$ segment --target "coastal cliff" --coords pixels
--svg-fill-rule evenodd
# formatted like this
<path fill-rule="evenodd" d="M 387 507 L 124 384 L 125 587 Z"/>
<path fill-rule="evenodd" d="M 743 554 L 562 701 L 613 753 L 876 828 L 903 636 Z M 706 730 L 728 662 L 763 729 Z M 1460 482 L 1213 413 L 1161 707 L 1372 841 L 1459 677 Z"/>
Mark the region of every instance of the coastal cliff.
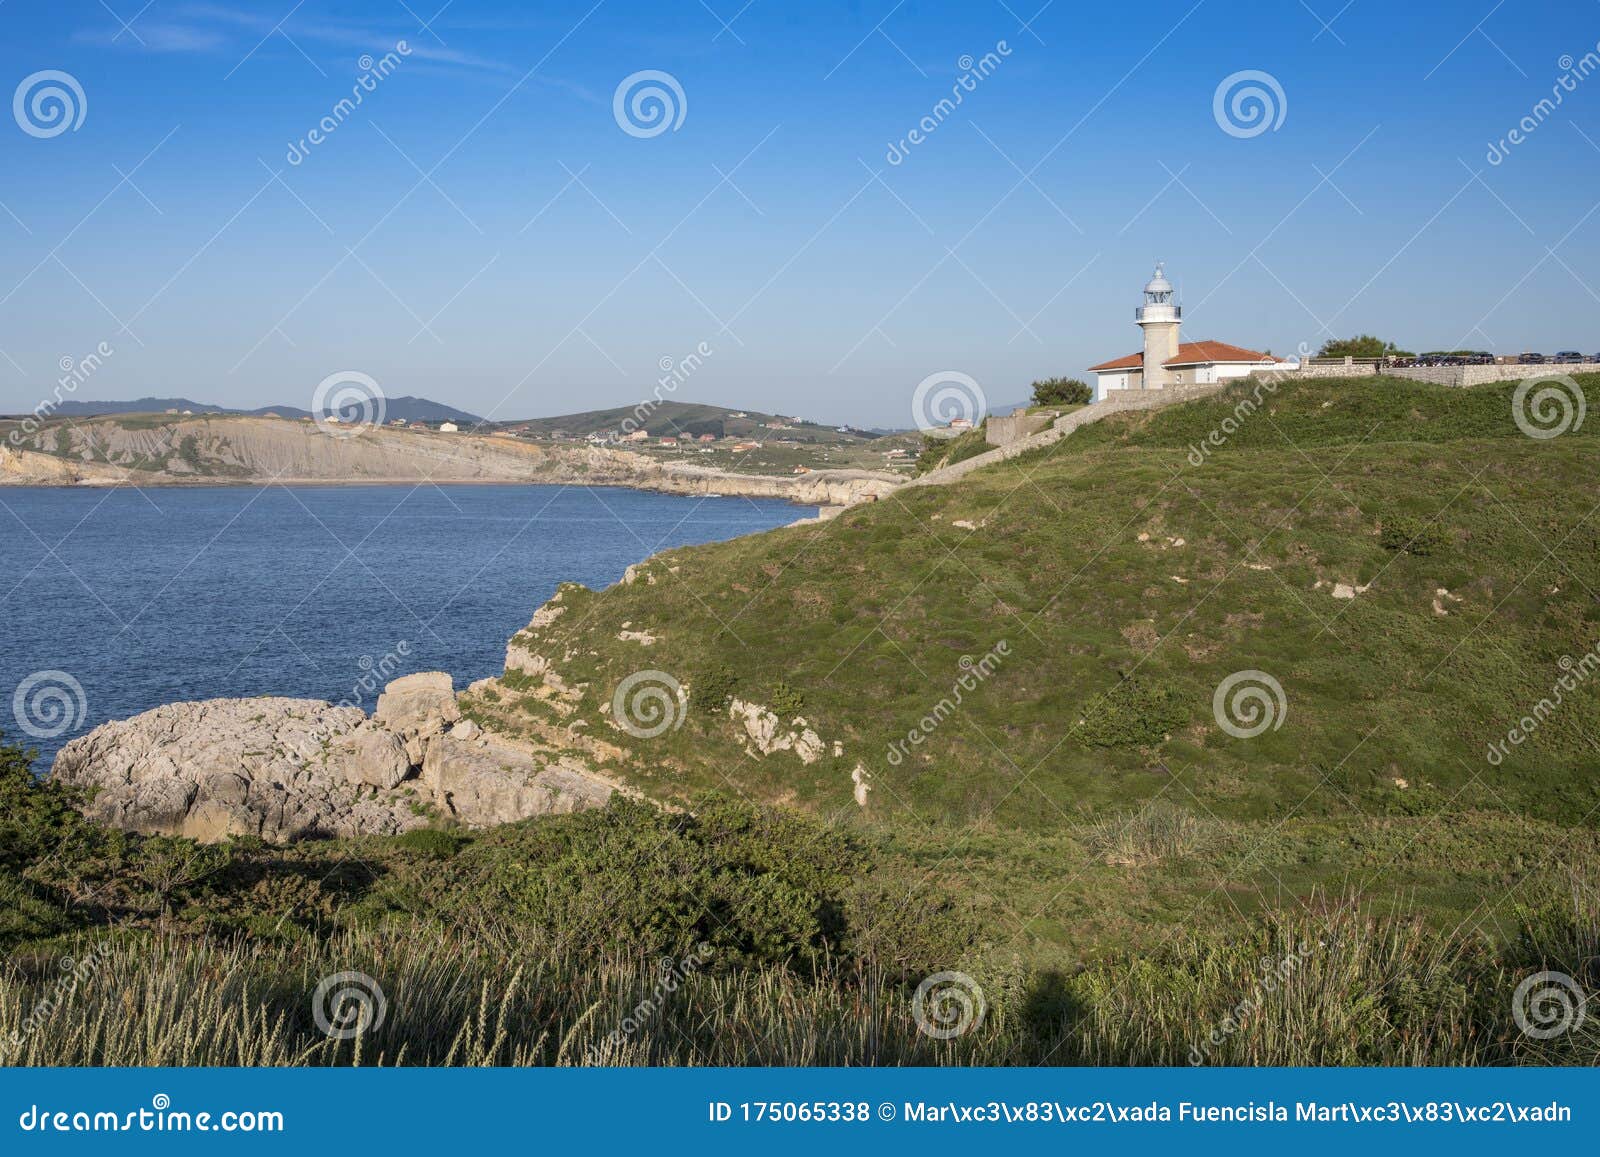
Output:
<path fill-rule="evenodd" d="M 766 475 L 729 472 L 601 446 L 543 446 L 507 436 L 439 433 L 395 428 L 366 429 L 351 437 L 330 436 L 311 423 L 264 417 L 206 415 L 182 417 L 147 416 L 48 426 L 23 437 L 19 446 L 0 451 L 0 485 L 210 485 L 234 483 L 523 483 L 620 486 L 680 494 L 779 498 L 804 505 L 844 506 L 885 496 L 901 483 L 894 475 L 872 471 L 818 469 L 802 475 Z"/>

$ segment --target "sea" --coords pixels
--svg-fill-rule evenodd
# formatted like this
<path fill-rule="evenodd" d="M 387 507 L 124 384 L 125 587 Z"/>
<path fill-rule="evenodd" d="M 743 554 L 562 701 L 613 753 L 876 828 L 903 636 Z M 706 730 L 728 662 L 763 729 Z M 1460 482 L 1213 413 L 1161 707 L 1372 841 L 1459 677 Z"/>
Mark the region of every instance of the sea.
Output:
<path fill-rule="evenodd" d="M 40 751 L 34 769 L 44 773 L 59 746 L 99 724 L 173 701 L 271 694 L 352 702 L 370 711 L 385 680 L 414 671 L 447 670 L 459 687 L 502 670 L 505 643 L 564 580 L 599 589 L 620 580 L 626 567 L 666 548 L 724 540 L 777 527 L 817 512 L 777 500 L 689 497 L 594 486 L 428 485 L 0 489 L 0 735 Z"/>

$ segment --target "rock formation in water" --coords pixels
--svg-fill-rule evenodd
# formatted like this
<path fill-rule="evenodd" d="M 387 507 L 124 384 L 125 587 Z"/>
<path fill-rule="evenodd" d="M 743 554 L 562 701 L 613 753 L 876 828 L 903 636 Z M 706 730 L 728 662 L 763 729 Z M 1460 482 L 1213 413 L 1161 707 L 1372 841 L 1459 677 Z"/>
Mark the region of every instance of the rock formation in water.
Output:
<path fill-rule="evenodd" d="M 213 841 L 252 834 L 276 843 L 316 837 L 398 833 L 445 817 L 475 827 L 605 805 L 613 789 L 570 762 L 549 766 L 514 745 L 487 735 L 459 714 L 449 674 L 429 671 L 390 682 L 370 719 L 360 708 L 292 698 L 222 699 L 165 705 L 129 719 L 107 723 L 65 745 L 54 760 L 53 775 L 66 784 L 92 789 L 84 810 L 92 819 L 120 828 Z"/>

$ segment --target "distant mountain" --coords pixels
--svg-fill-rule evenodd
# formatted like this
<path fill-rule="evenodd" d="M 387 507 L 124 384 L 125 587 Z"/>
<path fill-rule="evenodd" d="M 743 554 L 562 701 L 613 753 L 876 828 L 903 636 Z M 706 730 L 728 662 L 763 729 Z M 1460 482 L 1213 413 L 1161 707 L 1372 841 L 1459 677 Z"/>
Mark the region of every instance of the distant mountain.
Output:
<path fill-rule="evenodd" d="M 170 410 L 257 416 L 273 414 L 286 418 L 310 417 L 310 411 L 295 406 L 266 406 L 249 410 L 218 406 L 182 398 L 145 397 L 127 401 L 65 401 L 53 411 L 55 416 L 70 418 L 140 413 L 163 413 Z M 423 398 L 404 396 L 385 399 L 385 419 L 428 422 L 452 421 L 461 424 L 478 424 L 484 420 L 465 411 Z M 359 416 L 354 406 L 342 408 L 341 417 Z"/>

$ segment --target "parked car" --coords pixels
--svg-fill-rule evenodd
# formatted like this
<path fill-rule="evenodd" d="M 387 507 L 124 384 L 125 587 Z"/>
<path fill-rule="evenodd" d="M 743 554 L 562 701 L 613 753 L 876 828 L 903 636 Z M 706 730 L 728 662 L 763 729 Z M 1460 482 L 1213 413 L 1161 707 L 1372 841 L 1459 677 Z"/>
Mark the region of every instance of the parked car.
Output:
<path fill-rule="evenodd" d="M 1555 363 L 1560 364 L 1580 364 L 1585 360 L 1583 355 L 1577 351 L 1558 351 L 1554 358 Z"/>
<path fill-rule="evenodd" d="M 1545 363 L 1546 359 L 1544 355 L 1537 353 L 1523 353 L 1519 360 L 1520 364 L 1529 364 L 1536 365 Z"/>

